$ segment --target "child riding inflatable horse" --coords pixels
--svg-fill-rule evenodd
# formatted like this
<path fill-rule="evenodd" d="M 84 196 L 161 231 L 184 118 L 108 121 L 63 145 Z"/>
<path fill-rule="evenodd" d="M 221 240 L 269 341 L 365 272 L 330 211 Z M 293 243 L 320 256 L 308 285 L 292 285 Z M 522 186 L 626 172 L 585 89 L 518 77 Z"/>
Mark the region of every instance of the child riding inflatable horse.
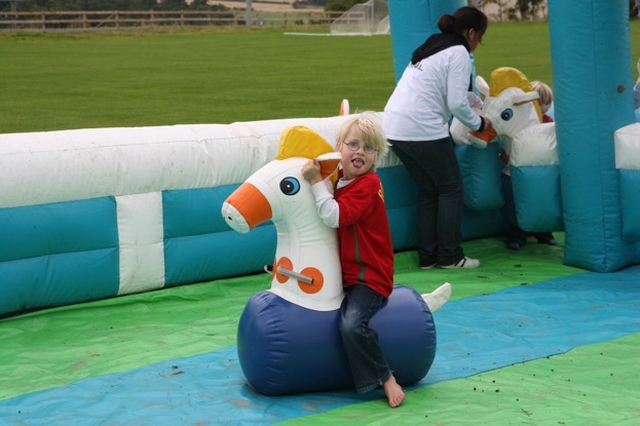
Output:
<path fill-rule="evenodd" d="M 249 177 L 223 204 L 222 214 L 229 227 L 244 234 L 270 219 L 276 227 L 277 242 L 270 289 L 253 295 L 248 302 L 239 321 L 237 345 L 240 364 L 249 384 L 259 392 L 268 395 L 279 395 L 354 388 L 338 327 L 339 309 L 343 296 L 336 230 L 323 224 L 316 212 L 315 202 L 308 182 L 301 176 L 302 165 L 309 159 L 317 158 L 321 164 L 323 176 L 329 178 L 336 171 L 341 157 L 320 135 L 307 127 L 295 126 L 284 130 L 276 158 Z M 371 321 L 371 327 L 378 332 L 380 344 L 399 384 L 406 386 L 417 383 L 426 375 L 435 357 L 436 331 L 429 302 L 433 311 L 448 299 L 449 283 L 429 295 L 422 296 L 409 287 L 395 286 L 392 294 Z"/>

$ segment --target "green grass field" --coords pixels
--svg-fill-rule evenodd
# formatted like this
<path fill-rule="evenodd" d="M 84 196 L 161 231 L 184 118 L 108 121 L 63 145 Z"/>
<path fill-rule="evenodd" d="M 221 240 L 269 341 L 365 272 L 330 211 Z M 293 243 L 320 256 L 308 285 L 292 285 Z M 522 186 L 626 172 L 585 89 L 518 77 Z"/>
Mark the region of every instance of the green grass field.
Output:
<path fill-rule="evenodd" d="M 286 35 L 284 30 L 264 29 L 236 29 L 232 30 L 214 30 L 32 34 L 0 34 L 0 56 L 2 63 L 2 78 L 0 82 L 0 133 L 100 127 L 118 127 L 202 123 L 223 123 L 282 118 L 331 116 L 337 114 L 341 99 L 348 98 L 353 111 L 372 110 L 381 111 L 395 84 L 390 37 L 323 37 Z M 486 76 L 497 66 L 514 66 L 530 77 L 552 83 L 548 27 L 546 23 L 496 23 L 491 25 L 484 39 L 484 46 L 476 50 L 476 66 L 479 74 Z M 630 63 L 636 77 L 635 62 L 640 55 L 640 42 L 633 35 L 640 32 L 640 27 L 634 20 L 631 24 L 632 40 Z"/>

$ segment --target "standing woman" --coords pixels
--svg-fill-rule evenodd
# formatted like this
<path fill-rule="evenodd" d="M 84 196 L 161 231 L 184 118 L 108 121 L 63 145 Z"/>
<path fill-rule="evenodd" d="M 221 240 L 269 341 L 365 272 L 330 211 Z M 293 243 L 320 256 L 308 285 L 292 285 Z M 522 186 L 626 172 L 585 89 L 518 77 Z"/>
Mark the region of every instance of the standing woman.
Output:
<path fill-rule="evenodd" d="M 383 117 L 383 128 L 393 150 L 403 163 L 418 186 L 417 209 L 417 228 L 419 265 L 423 270 L 437 266 L 441 268 L 474 268 L 480 265 L 479 260 L 466 257 L 461 246 L 462 237 L 463 185 L 461 173 L 447 125 L 452 115 L 471 129 L 482 131 L 492 125 L 489 120 L 474 113 L 471 108 L 469 99 L 476 96 L 471 92 L 472 64 L 470 55 L 481 42 L 488 25 L 488 19 L 484 13 L 473 7 L 460 7 L 453 15 L 443 14 L 436 23 L 442 33 L 433 35 L 413 53 L 412 58 L 385 107 Z"/>

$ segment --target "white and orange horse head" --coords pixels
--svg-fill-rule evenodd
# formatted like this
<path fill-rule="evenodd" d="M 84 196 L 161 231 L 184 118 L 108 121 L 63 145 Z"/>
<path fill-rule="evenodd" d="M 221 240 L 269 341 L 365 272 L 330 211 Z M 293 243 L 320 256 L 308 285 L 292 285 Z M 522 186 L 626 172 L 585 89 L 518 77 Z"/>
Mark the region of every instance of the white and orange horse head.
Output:
<path fill-rule="evenodd" d="M 478 148 L 485 148 L 487 144 L 495 140 L 497 136 L 510 140 L 523 130 L 532 126 L 541 124 L 542 116 L 538 100 L 539 96 L 526 76 L 519 70 L 509 67 L 501 67 L 492 71 L 489 84 L 482 76 L 477 76 L 475 81 L 477 89 L 484 98 L 483 106 L 475 105 L 474 111 L 478 114 L 486 117 L 491 120 L 493 128 L 489 128 L 482 132 L 471 131 L 454 118 L 450 127 L 450 132 L 456 144 L 471 144 Z"/>
<path fill-rule="evenodd" d="M 333 310 L 339 307 L 343 294 L 337 237 L 335 229 L 325 226 L 316 212 L 315 201 L 308 182 L 303 178 L 301 170 L 304 163 L 311 158 L 320 160 L 323 177 L 329 177 L 336 171 L 340 161 L 340 155 L 329 143 L 313 130 L 303 126 L 294 126 L 283 130 L 276 158 L 251 175 L 242 185 L 227 198 L 222 207 L 222 214 L 227 224 L 237 232 L 246 233 L 258 225 L 270 220 L 274 223 L 277 233 L 277 244 L 270 290 L 284 299 L 301 306 L 316 310 Z"/>
<path fill-rule="evenodd" d="M 542 120 L 541 110 L 538 102 L 533 102 L 539 99 L 539 94 L 534 89 L 527 77 L 517 69 L 509 67 L 501 67 L 492 71 L 489 85 L 481 76 L 476 76 L 476 86 L 484 98 L 483 114 L 489 118 L 498 135 L 504 137 L 512 137 L 520 131 L 530 126 L 540 124 Z"/>

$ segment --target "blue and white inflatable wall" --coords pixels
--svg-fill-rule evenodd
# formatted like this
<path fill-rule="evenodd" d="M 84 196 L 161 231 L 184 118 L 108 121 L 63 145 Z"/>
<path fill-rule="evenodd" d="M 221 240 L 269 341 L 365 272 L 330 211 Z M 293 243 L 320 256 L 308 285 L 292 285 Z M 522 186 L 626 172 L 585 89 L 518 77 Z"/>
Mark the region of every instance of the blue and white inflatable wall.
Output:
<path fill-rule="evenodd" d="M 628 0 L 585 0 L 577 4 L 564 0 L 548 0 L 556 127 L 559 155 L 561 202 L 566 233 L 564 263 L 598 272 L 614 271 L 640 262 L 640 128 L 634 122 L 632 69 L 636 62 L 630 58 L 630 34 L 628 18 Z M 414 49 L 436 30 L 435 23 L 442 13 L 451 13 L 468 2 L 457 0 L 416 0 L 412 1 L 390 0 L 389 9 L 396 80 L 400 77 Z"/>
<path fill-rule="evenodd" d="M 53 306 L 70 304 L 255 272 L 272 261 L 275 248 L 275 232 L 272 226 L 260 227 L 249 237 L 231 230 L 220 216 L 221 205 L 230 193 L 252 173 L 274 157 L 283 128 L 296 124 L 306 124 L 328 139 L 332 138 L 342 117 L 324 119 L 280 120 L 219 125 L 194 125 L 127 128 L 90 129 L 0 135 L 0 292 L 0 316 Z"/>
<path fill-rule="evenodd" d="M 0 135 L 0 263 L 0 317 L 53 306 L 65 305 L 258 272 L 273 261 L 276 245 L 276 233 L 273 224 L 262 225 L 249 234 L 240 234 L 228 227 L 220 214 L 223 201 L 254 172 L 275 158 L 281 134 L 285 128 L 296 125 L 308 126 L 329 141 L 333 141 L 344 116 L 322 118 L 305 118 L 235 123 L 227 125 L 189 125 L 125 128 L 85 129 Z M 415 248 L 415 186 L 397 158 L 391 153 L 378 170 L 385 186 L 390 188 L 386 198 L 395 250 Z M 493 230 L 485 224 L 493 221 L 499 227 L 500 220 L 482 211 L 480 202 L 478 212 L 470 212 L 466 221 L 467 238 L 478 238 Z"/>

